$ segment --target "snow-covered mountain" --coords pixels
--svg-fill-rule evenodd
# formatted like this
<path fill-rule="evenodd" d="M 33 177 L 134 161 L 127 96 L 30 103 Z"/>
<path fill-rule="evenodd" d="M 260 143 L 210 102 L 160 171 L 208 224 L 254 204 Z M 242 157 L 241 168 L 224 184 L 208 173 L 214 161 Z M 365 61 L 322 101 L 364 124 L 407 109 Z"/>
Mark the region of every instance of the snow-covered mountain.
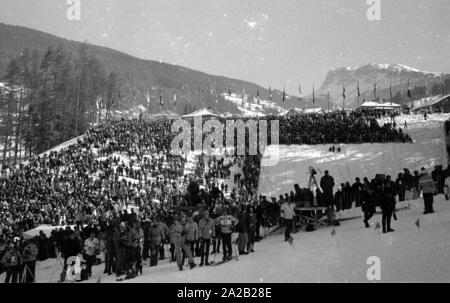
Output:
<path fill-rule="evenodd" d="M 346 91 L 346 99 L 349 104 L 357 99 L 357 82 L 359 82 L 361 96 L 360 100 L 372 100 L 374 97 L 374 86 L 376 82 L 377 96 L 388 97 L 390 84 L 392 84 L 392 90 L 394 95 L 399 91 L 406 91 L 408 80 L 411 88 L 415 86 L 422 87 L 428 86 L 430 90 L 434 84 L 441 82 L 441 77 L 446 78 L 450 74 L 442 74 L 433 72 L 423 71 L 415 68 L 400 64 L 380 64 L 373 63 L 355 67 L 343 67 L 330 70 L 327 74 L 325 80 L 315 95 L 321 98 L 326 98 L 327 92 L 330 91 L 330 101 L 337 104 L 342 104 L 343 98 L 343 85 L 345 85 Z"/>

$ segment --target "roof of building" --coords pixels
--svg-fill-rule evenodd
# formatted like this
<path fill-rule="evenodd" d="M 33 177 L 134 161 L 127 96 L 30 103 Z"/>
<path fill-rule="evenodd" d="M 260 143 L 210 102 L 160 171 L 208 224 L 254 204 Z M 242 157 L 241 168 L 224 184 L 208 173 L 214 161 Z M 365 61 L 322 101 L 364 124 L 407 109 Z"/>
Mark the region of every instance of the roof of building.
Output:
<path fill-rule="evenodd" d="M 445 100 L 450 97 L 450 93 L 449 95 L 438 97 L 424 98 L 420 100 L 418 100 L 419 105 L 418 105 L 411 110 L 413 111 L 419 110 L 430 106 L 431 106 L 435 105 Z"/>
<path fill-rule="evenodd" d="M 186 115 L 182 116 L 182 118 L 192 118 L 201 116 L 204 117 L 220 117 L 217 115 L 205 108 L 198 110 Z"/>

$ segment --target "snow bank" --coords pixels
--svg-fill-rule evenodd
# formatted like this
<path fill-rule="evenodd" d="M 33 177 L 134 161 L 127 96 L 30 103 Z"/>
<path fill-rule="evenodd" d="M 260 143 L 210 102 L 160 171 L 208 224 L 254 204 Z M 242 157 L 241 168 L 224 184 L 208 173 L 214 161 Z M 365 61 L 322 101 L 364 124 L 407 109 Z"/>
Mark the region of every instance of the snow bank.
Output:
<path fill-rule="evenodd" d="M 302 145 L 280 146 L 269 146 L 266 150 L 262 163 L 259 185 L 259 190 L 261 194 L 269 196 L 277 196 L 293 190 L 294 183 L 302 187 L 307 187 L 309 179 L 309 166 L 314 167 L 318 172 L 316 178 L 318 182 L 326 169 L 335 180 L 335 191 L 339 184 L 348 181 L 353 183 L 356 177 L 372 179 L 376 174 L 389 174 L 394 180 L 404 167 L 413 170 L 418 170 L 422 167 L 431 168 L 435 165 L 440 164 L 447 167 L 447 157 L 443 126 L 443 122 L 436 119 L 427 121 L 410 119 L 408 123 L 408 132 L 415 143 L 360 144 L 340 145 L 342 150 L 340 153 L 327 151 L 331 145 Z"/>

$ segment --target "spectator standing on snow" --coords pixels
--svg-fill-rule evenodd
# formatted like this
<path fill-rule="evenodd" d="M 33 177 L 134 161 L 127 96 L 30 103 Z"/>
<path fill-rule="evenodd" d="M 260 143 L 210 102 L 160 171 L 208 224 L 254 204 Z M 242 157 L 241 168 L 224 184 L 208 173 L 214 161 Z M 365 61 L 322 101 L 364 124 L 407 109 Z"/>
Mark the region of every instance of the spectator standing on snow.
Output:
<path fill-rule="evenodd" d="M 287 241 L 291 238 L 291 234 L 293 225 L 293 221 L 295 213 L 294 210 L 291 205 L 288 201 L 284 201 L 280 208 L 280 217 L 283 219 L 285 228 L 285 241 Z"/>
<path fill-rule="evenodd" d="M 99 250 L 99 240 L 96 238 L 94 233 L 92 232 L 89 237 L 89 238 L 85 240 L 84 245 L 84 254 L 83 258 L 86 260 L 86 264 L 87 268 L 86 269 L 89 276 L 89 278 L 92 274 L 92 267 L 95 261 L 96 255 L 98 254 Z"/>
<path fill-rule="evenodd" d="M 2 265 L 4 269 L 6 272 L 5 283 L 17 283 L 19 275 L 22 257 L 20 253 L 16 247 L 16 244 L 11 242 L 8 249 L 3 256 L 1 260 Z"/>
<path fill-rule="evenodd" d="M 194 259 L 190 250 L 185 240 L 185 236 L 186 232 L 185 233 L 184 225 L 180 222 L 180 218 L 176 215 L 173 220 L 173 224 L 170 230 L 170 237 L 171 241 L 174 245 L 174 252 L 179 270 L 182 271 L 183 269 L 183 261 L 182 254 L 183 250 L 186 255 L 187 255 L 189 264 L 191 269 L 196 266 Z"/>
<path fill-rule="evenodd" d="M 444 189 L 444 191 L 445 197 L 447 201 L 449 200 L 450 190 L 450 175 L 448 175 L 445 180 Z"/>
<path fill-rule="evenodd" d="M 208 209 L 203 213 L 203 217 L 199 220 L 199 228 L 200 250 L 200 255 L 201 259 L 200 266 L 206 265 L 207 267 L 209 264 L 209 253 L 211 242 L 211 238 L 215 238 L 215 224 L 214 220 L 210 218 Z"/>
<path fill-rule="evenodd" d="M 433 200 L 434 184 L 433 180 L 426 170 L 423 167 L 421 170 L 422 173 L 419 179 L 418 192 L 422 192 L 424 201 L 424 214 L 434 213 L 433 206 Z"/>
<path fill-rule="evenodd" d="M 224 208 L 221 216 L 216 219 L 216 223 L 220 225 L 220 230 L 222 238 L 223 252 L 223 261 L 232 260 L 232 249 L 231 236 L 233 232 L 235 225 L 239 223 L 238 219 L 233 216 L 228 214 L 228 209 Z"/>
<path fill-rule="evenodd" d="M 320 187 L 321 187 L 324 194 L 323 197 L 324 201 L 327 206 L 329 206 L 333 204 L 333 188 L 335 184 L 334 179 L 333 177 L 329 175 L 329 171 L 327 170 L 326 170 L 323 177 L 321 178 L 320 183 Z"/>

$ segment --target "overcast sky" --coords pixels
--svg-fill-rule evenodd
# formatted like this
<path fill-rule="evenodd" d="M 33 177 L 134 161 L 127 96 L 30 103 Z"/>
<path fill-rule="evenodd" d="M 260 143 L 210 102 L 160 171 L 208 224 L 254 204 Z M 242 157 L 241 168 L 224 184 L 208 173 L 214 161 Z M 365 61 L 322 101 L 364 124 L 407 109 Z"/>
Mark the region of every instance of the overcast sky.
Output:
<path fill-rule="evenodd" d="M 81 21 L 69 21 L 66 16 L 67 7 L 66 0 L 0 0 L 0 22 L 28 27 L 71 39 L 109 47 L 144 59 L 159 60 L 188 67 L 209 73 L 247 80 L 263 85 L 281 88 L 285 85 L 288 92 L 296 94 L 299 82 L 302 86 L 304 95 L 311 92 L 313 82 L 320 86 L 328 70 L 336 67 L 360 65 L 370 63 L 399 63 L 434 72 L 450 72 L 450 0 L 381 0 L 381 21 L 368 21 L 366 14 L 369 7 L 365 0 L 137 0 L 81 0 Z"/>

